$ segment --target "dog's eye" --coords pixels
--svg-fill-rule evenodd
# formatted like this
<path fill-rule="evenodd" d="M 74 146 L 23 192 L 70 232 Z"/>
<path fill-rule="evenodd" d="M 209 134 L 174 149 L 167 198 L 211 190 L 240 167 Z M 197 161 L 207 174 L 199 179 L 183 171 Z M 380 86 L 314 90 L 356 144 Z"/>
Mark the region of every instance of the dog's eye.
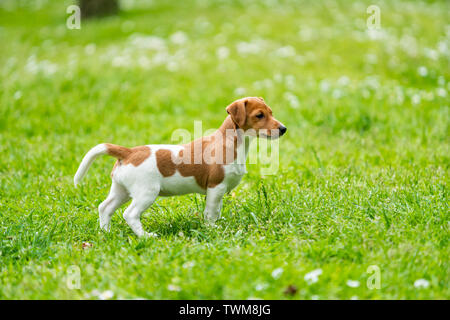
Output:
<path fill-rule="evenodd" d="M 260 119 L 264 118 L 264 114 L 262 113 L 260 113 L 255 116 Z"/>

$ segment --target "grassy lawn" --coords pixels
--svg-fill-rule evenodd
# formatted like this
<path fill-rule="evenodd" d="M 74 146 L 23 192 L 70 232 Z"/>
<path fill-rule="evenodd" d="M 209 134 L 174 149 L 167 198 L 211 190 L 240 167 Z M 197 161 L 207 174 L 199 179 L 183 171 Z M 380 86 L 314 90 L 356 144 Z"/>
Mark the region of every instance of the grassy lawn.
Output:
<path fill-rule="evenodd" d="M 71 1 L 0 1 L 0 299 L 136 299 L 449 299 L 449 151 L 450 3 L 446 1 L 175 1 L 155 1 L 149 6 L 143 1 L 124 1 L 120 15 L 81 23 L 81 30 L 66 29 L 66 8 Z M 159 233 L 159 239 L 137 239 L 122 217 L 124 205 L 113 218 L 110 234 L 99 230 L 97 207 L 109 192 L 111 169 L 115 160 L 106 156 L 96 161 L 79 187 L 73 187 L 73 176 L 85 152 L 100 142 L 110 142 L 130 147 L 144 144 L 171 143 L 172 132 L 180 127 L 194 133 L 194 121 L 203 121 L 203 129 L 217 128 L 226 116 L 225 106 L 242 96 L 262 96 L 289 130 L 280 141 L 279 169 L 275 175 L 261 176 L 262 164 L 251 164 L 240 185 L 224 198 L 223 212 L 217 228 L 207 227 L 200 218 L 204 205 L 204 196 L 196 195 L 159 199 L 142 217 L 145 230 Z M 375 3 L 381 10 L 381 30 L 368 31 L 366 8 Z M 380 289 L 367 286 L 379 274 Z M 312 281 L 307 278 L 314 269 L 320 275 Z"/>

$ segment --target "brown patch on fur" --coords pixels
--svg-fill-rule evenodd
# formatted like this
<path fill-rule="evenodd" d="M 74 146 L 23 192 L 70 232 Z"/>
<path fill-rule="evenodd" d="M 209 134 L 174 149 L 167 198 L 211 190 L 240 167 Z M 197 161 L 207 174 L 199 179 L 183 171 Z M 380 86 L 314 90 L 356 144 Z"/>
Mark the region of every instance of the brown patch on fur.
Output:
<path fill-rule="evenodd" d="M 203 137 L 185 145 L 183 150 L 179 152 L 179 156 L 181 163 L 176 167 L 182 176 L 194 176 L 198 185 L 204 189 L 209 188 L 213 188 L 222 182 L 224 178 L 224 170 L 222 165 L 223 161 L 219 161 L 216 157 L 215 149 L 216 145 L 214 136 L 207 137 Z"/>
<path fill-rule="evenodd" d="M 160 149 L 156 151 L 155 156 L 156 154 L 157 165 L 158 169 L 163 176 L 166 177 L 172 176 L 176 171 L 176 165 L 172 160 L 172 154 L 170 150 L 164 149 Z"/>
<path fill-rule="evenodd" d="M 183 146 L 184 148 L 176 155 L 172 156 L 172 151 L 165 149 L 160 149 L 156 151 L 156 156 L 157 166 L 159 170 L 164 177 L 172 176 L 177 171 L 184 177 L 193 176 L 200 187 L 204 189 L 215 187 L 223 181 L 224 177 L 224 170 L 222 165 L 215 159 L 214 136 L 203 137 Z"/>
<path fill-rule="evenodd" d="M 138 166 L 147 159 L 151 155 L 151 151 L 149 147 L 147 146 L 139 146 L 137 147 L 131 148 L 131 154 L 123 160 L 124 165 L 125 164 L 129 164 L 130 163 L 135 166 Z"/>
<path fill-rule="evenodd" d="M 135 166 L 138 166 L 146 159 L 151 155 L 151 149 L 147 146 L 140 146 L 132 148 L 127 148 L 122 146 L 110 144 L 106 144 L 108 154 L 118 159 L 112 171 L 118 166 L 122 164 L 131 164 Z"/>
<path fill-rule="evenodd" d="M 231 117 L 232 116 L 228 116 L 218 130 L 222 145 L 222 150 L 223 148 L 222 154 L 223 158 L 222 159 L 222 163 L 227 164 L 231 163 L 237 158 L 238 144 L 238 139 L 236 130 L 236 126 Z M 230 133 L 226 131 L 233 131 L 232 141 L 230 140 L 230 136 L 226 137 Z M 233 153 L 231 158 L 230 156 L 232 151 Z"/>
<path fill-rule="evenodd" d="M 131 153 L 131 149 L 122 146 L 106 143 L 107 151 L 108 154 L 120 160 L 124 159 L 130 155 Z"/>

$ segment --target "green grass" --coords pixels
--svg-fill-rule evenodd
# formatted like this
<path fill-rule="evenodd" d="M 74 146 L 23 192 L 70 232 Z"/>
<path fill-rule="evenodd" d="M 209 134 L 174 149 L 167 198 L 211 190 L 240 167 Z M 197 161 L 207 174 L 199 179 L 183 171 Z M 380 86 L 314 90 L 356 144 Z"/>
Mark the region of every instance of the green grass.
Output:
<path fill-rule="evenodd" d="M 0 251 L 0 299 L 66 299 L 97 298 L 96 291 L 112 290 L 115 298 L 184 299 L 353 299 L 449 299 L 449 208 L 448 183 L 449 161 L 449 78 L 450 38 L 449 1 L 375 1 L 381 10 L 381 28 L 376 39 L 368 37 L 366 8 L 374 1 L 280 1 L 273 7 L 267 2 L 237 1 L 155 1 L 148 7 L 128 7 L 117 16 L 95 21 L 82 21 L 82 30 L 66 30 L 66 1 L 42 1 L 42 7 L 27 6 L 35 1 L 1 1 L 0 6 Z M 193 132 L 195 120 L 203 120 L 203 129 L 217 128 L 226 115 L 225 107 L 235 99 L 246 96 L 263 96 L 274 111 L 274 115 L 288 127 L 287 135 L 280 140 L 280 168 L 276 175 L 261 177 L 261 164 L 247 166 L 249 172 L 233 193 L 225 196 L 222 217 L 217 228 L 207 227 L 198 216 L 205 204 L 202 195 L 160 198 L 143 216 L 144 229 L 160 234 L 158 239 L 138 240 L 122 218 L 123 206 L 114 217 L 110 234 L 99 230 L 97 207 L 106 196 L 110 185 L 109 173 L 115 160 L 106 157 L 96 161 L 79 189 L 73 187 L 72 178 L 85 152 L 100 141 L 132 146 L 153 143 L 169 143 L 174 129 L 183 128 Z M 371 264 L 380 267 L 381 288 L 370 290 L 365 284 L 372 274 L 365 272 Z M 74 265 L 81 272 L 81 288 L 72 290 L 66 285 Z M 157 49 L 141 48 L 139 38 L 154 35 Z M 308 284 L 303 277 L 319 267 L 323 272 L 316 283 Z M 188 38 L 182 45 L 169 39 L 179 30 Z M 427 288 L 416 288 L 413 283 L 420 278 L 430 281 Z M 299 288 L 295 295 L 283 294 L 290 284 Z M 347 280 L 359 280 L 360 287 L 348 287 Z M 94 246 L 83 249 L 83 242 Z"/>

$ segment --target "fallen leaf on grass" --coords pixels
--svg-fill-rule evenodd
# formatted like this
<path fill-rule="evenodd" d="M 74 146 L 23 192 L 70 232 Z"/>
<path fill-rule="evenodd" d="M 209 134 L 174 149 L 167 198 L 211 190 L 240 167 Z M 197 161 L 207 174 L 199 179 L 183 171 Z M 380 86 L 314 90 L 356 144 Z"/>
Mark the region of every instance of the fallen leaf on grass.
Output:
<path fill-rule="evenodd" d="M 292 296 L 296 294 L 298 292 L 298 288 L 294 285 L 292 284 L 290 285 L 282 292 L 286 295 Z"/>

